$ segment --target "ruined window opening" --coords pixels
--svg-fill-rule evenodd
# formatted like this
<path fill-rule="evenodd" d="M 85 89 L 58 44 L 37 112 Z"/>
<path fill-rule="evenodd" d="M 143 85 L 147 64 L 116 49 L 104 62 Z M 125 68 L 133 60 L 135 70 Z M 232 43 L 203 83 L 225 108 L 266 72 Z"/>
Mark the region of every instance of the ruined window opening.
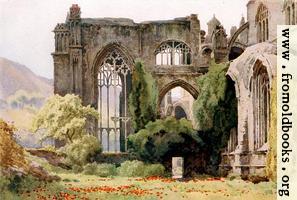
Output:
<path fill-rule="evenodd" d="M 194 119 L 192 111 L 193 109 L 193 104 L 195 100 L 193 96 L 186 90 L 183 88 L 179 86 L 173 88 L 166 93 L 162 99 L 160 107 L 161 115 L 161 117 L 165 117 L 170 116 L 174 117 L 177 119 L 185 118 L 193 122 L 194 124 Z"/>
<path fill-rule="evenodd" d="M 269 22 L 268 17 L 269 15 L 267 7 L 262 4 L 258 7 L 258 10 L 256 16 L 256 20 L 255 20 L 257 28 L 257 34 L 258 42 L 263 42 L 268 40 L 269 38 Z"/>
<path fill-rule="evenodd" d="M 297 21 L 296 17 L 295 2 L 293 1 L 289 2 L 291 1 L 285 3 L 284 13 L 285 11 L 286 24 L 291 25 L 295 25 L 296 23 L 296 19 Z"/>
<path fill-rule="evenodd" d="M 101 64 L 99 69 L 98 76 L 98 110 L 100 114 L 98 122 L 98 128 L 100 140 L 103 147 L 103 151 L 108 152 L 118 152 L 120 149 L 121 134 L 122 136 L 123 134 L 126 139 L 128 130 L 127 125 L 129 118 L 127 112 L 127 92 L 128 94 L 127 87 L 128 77 L 131 76 L 130 72 L 130 68 L 124 58 L 118 50 L 114 49 L 106 55 Z"/>
<path fill-rule="evenodd" d="M 260 65 L 258 69 L 256 69 L 252 80 L 252 98 L 253 102 L 254 124 L 254 149 L 256 150 L 262 147 L 267 141 L 269 124 L 270 120 L 270 92 L 269 79 L 268 74 L 264 66 Z"/>
<path fill-rule="evenodd" d="M 191 50 L 185 43 L 176 41 L 167 41 L 163 43 L 162 43 L 155 53 L 156 59 L 156 65 L 190 65 L 191 63 Z"/>

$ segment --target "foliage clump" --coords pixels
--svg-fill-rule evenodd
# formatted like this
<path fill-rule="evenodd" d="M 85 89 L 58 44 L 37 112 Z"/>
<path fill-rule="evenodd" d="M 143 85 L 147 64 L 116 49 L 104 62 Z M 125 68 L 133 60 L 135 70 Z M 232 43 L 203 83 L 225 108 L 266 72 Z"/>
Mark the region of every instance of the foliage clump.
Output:
<path fill-rule="evenodd" d="M 199 135 L 207 146 L 208 151 L 210 158 L 208 161 L 209 173 L 216 173 L 218 165 L 220 161 L 220 152 L 227 144 L 230 134 L 231 129 L 237 126 L 237 102 L 234 85 L 234 82 L 226 77 L 226 73 L 229 65 L 224 63 L 220 64 L 216 64 L 212 61 L 209 68 L 209 72 L 197 79 L 197 84 L 200 91 L 199 98 L 194 103 L 194 116 L 196 120 L 199 131 Z"/>
<path fill-rule="evenodd" d="M 145 127 L 146 124 L 150 121 L 154 121 L 157 116 L 157 88 L 155 81 L 151 74 L 146 72 L 143 66 L 143 62 L 138 61 L 135 65 L 132 78 L 132 88 L 131 93 L 129 97 L 129 105 L 134 131 L 137 132 L 141 129 Z"/>
<path fill-rule="evenodd" d="M 128 139 L 130 147 L 130 151 L 134 152 L 138 158 L 150 162 L 162 162 L 168 159 L 171 159 L 171 156 L 184 155 L 199 151 L 202 144 L 202 142 L 200 138 L 194 130 L 192 126 L 191 122 L 185 119 L 177 120 L 173 117 L 169 117 L 165 119 L 156 120 L 155 122 L 150 122 L 141 130 L 135 134 L 129 136 Z"/>
<path fill-rule="evenodd" d="M 98 164 L 94 162 L 93 163 L 89 163 L 83 167 L 83 173 L 87 175 L 96 175 L 102 177 L 108 177 L 115 176 L 117 173 L 116 166 L 113 164 Z"/>
<path fill-rule="evenodd" d="M 118 175 L 124 177 L 140 177 L 159 176 L 163 176 L 165 173 L 165 167 L 161 164 L 146 164 L 141 161 L 135 160 L 131 161 L 126 161 L 122 163 L 120 167 L 117 168 Z"/>
<path fill-rule="evenodd" d="M 91 135 L 85 135 L 80 139 L 74 140 L 73 142 L 60 149 L 60 151 L 66 154 L 66 163 L 70 164 L 71 165 L 75 165 L 82 166 L 86 164 L 90 161 L 90 158 L 96 154 L 100 153 L 102 152 L 102 148 L 100 144 L 99 143 L 97 138 Z"/>
<path fill-rule="evenodd" d="M 33 121 L 33 130 L 36 131 L 39 129 L 44 129 L 45 133 L 43 139 L 48 138 L 52 138 L 65 141 L 67 143 L 72 143 L 74 140 L 79 139 L 84 135 L 87 134 L 85 127 L 87 118 L 92 117 L 98 118 L 98 113 L 95 109 L 90 107 L 90 105 L 87 106 L 83 106 L 80 97 L 72 94 L 68 94 L 63 97 L 58 95 L 50 97 L 43 107 L 39 111 Z"/>
<path fill-rule="evenodd" d="M 123 163 L 121 165 L 118 169 L 118 172 L 119 176 L 128 177 L 140 177 L 144 174 L 143 173 L 145 166 L 143 162 L 136 160 L 132 160 L 134 161 L 126 161 Z"/>
<path fill-rule="evenodd" d="M 0 120 L 0 165 L 2 168 L 6 168 L 13 167 L 21 168 L 26 171 L 30 170 L 29 169 L 29 165 L 26 159 L 25 158 L 25 154 L 24 150 L 21 146 L 17 144 L 13 135 L 13 133 L 15 129 L 12 125 L 8 125 L 6 122 L 1 119 Z"/>

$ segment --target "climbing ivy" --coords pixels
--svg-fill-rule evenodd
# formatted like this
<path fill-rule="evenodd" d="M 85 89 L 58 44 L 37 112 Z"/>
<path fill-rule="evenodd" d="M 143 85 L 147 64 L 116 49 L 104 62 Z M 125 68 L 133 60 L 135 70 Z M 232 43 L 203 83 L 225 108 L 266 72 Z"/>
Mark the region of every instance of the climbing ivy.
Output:
<path fill-rule="evenodd" d="M 218 165 L 220 161 L 220 152 L 227 144 L 231 129 L 237 126 L 237 101 L 236 99 L 234 85 L 232 81 L 227 79 L 226 74 L 229 65 L 225 63 L 221 64 L 216 64 L 212 61 L 209 68 L 209 72 L 197 79 L 197 83 L 200 93 L 198 99 L 194 102 L 193 111 L 197 124 L 200 136 L 204 142 L 208 146 L 210 157 L 209 161 L 210 173 L 216 173 Z"/>
<path fill-rule="evenodd" d="M 138 132 L 140 129 L 144 128 L 146 124 L 150 121 L 154 121 L 157 116 L 157 88 L 156 83 L 154 79 L 151 74 L 146 72 L 143 65 L 142 61 L 137 61 L 133 72 L 132 81 L 132 90 L 129 97 L 129 107 L 132 118 L 132 122 L 134 130 L 134 132 Z"/>

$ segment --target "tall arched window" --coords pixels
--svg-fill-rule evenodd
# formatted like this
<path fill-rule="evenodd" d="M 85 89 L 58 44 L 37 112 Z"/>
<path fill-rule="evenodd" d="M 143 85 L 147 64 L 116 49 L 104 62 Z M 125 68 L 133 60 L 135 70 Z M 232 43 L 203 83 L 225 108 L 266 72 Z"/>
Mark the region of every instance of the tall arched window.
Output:
<path fill-rule="evenodd" d="M 291 25 L 295 25 L 297 20 L 296 17 L 296 5 L 297 1 L 295 0 L 285 0 L 284 4 L 284 8 L 283 8 L 285 15 L 286 20 L 286 24 Z"/>
<path fill-rule="evenodd" d="M 191 50 L 185 43 L 177 41 L 171 40 L 169 41 L 163 42 L 160 46 L 155 52 L 156 60 L 156 65 L 190 65 L 191 63 Z"/>
<path fill-rule="evenodd" d="M 258 42 L 263 42 L 269 39 L 269 22 L 268 17 L 269 13 L 267 7 L 265 6 L 261 3 L 258 8 L 255 21 L 256 22 L 257 30 L 257 34 Z"/>
<path fill-rule="evenodd" d="M 114 49 L 108 53 L 102 61 L 99 69 L 98 76 L 98 110 L 100 114 L 98 122 L 98 127 L 100 140 L 103 146 L 103 151 L 119 152 L 121 144 L 120 143 L 122 137 L 126 138 L 128 130 L 127 125 L 128 120 L 129 120 L 127 108 L 128 86 L 129 78 L 131 75 L 131 71 L 125 59 L 122 55 L 117 49 Z"/>
<path fill-rule="evenodd" d="M 254 126 L 254 149 L 256 150 L 262 147 L 267 141 L 268 130 L 270 119 L 270 90 L 269 79 L 268 74 L 266 68 L 262 65 L 256 65 L 254 71 L 253 77 L 251 81 L 253 106 Z"/>

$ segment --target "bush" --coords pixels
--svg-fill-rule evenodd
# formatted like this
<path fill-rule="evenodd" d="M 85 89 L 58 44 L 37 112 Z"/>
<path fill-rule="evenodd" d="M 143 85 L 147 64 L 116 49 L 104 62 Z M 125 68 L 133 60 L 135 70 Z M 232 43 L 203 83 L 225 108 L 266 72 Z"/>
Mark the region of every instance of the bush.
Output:
<path fill-rule="evenodd" d="M 145 166 L 144 173 L 143 175 L 146 177 L 151 176 L 163 176 L 165 173 L 165 167 L 163 165 L 159 164 L 149 164 Z"/>
<path fill-rule="evenodd" d="M 98 153 L 101 153 L 102 151 L 101 145 L 99 143 L 97 138 L 91 135 L 84 135 L 81 140 L 76 140 L 72 143 L 65 146 L 62 150 L 66 155 L 66 162 L 71 165 L 77 165 L 82 166 L 86 164 L 90 159 L 93 156 Z"/>
<path fill-rule="evenodd" d="M 161 176 L 165 174 L 165 168 L 163 165 L 159 164 L 145 164 L 141 161 L 135 160 L 131 161 L 125 161 L 125 162 L 121 164 L 121 166 L 117 169 L 118 171 L 119 176 L 128 177 L 140 177 L 157 176 Z"/>
<path fill-rule="evenodd" d="M 139 177 L 143 176 L 143 174 L 145 167 L 144 163 L 142 161 L 134 160 L 132 161 L 126 161 L 123 163 L 121 165 L 117 170 L 118 170 L 118 174 L 119 176 L 128 177 Z"/>
<path fill-rule="evenodd" d="M 149 122 L 144 129 L 141 130 L 137 133 L 129 136 L 128 139 L 130 147 L 130 151 L 136 154 L 139 159 L 155 163 L 163 162 L 165 160 L 171 159 L 172 156 L 185 156 L 190 153 L 198 152 L 202 144 L 202 141 L 192 127 L 191 122 L 185 119 L 177 120 L 172 117 L 168 117 L 163 120 L 157 120 L 154 122 Z"/>
<path fill-rule="evenodd" d="M 116 166 L 113 164 L 98 164 L 94 162 L 95 163 L 88 163 L 88 164 L 84 166 L 83 171 L 84 174 L 89 175 L 96 175 L 102 177 L 106 177 L 115 176 L 116 174 Z"/>
<path fill-rule="evenodd" d="M 83 167 L 78 165 L 73 165 L 72 167 L 72 171 L 75 173 L 81 173 L 83 171 Z"/>
<path fill-rule="evenodd" d="M 40 183 L 40 181 L 36 178 L 31 175 L 22 176 L 17 174 L 12 174 L 8 176 L 7 175 L 3 175 L 0 171 L 0 194 L 2 194 L 5 192 L 12 193 L 16 194 L 22 191 L 28 190 L 32 190 L 37 187 Z"/>

